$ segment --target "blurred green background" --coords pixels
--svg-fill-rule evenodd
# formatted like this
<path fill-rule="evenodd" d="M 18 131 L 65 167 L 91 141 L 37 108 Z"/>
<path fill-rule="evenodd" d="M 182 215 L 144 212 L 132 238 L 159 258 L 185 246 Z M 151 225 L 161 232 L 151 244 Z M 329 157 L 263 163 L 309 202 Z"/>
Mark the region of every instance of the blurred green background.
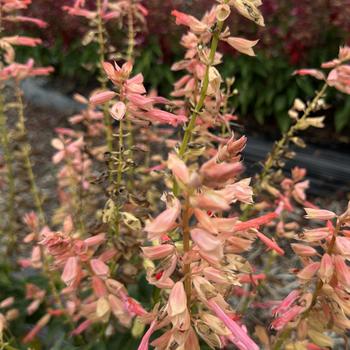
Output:
<path fill-rule="evenodd" d="M 340 45 L 349 44 L 350 20 L 350 0 L 290 0 L 281 2 L 277 0 L 264 0 L 262 8 L 266 22 L 266 28 L 259 28 L 240 16 L 233 16 L 230 26 L 232 35 L 252 39 L 261 39 L 255 49 L 257 57 L 253 58 L 239 55 L 230 48 L 223 45 L 220 49 L 225 52 L 225 59 L 221 70 L 226 77 L 235 76 L 239 94 L 232 102 L 240 118 L 254 130 L 263 130 L 267 134 L 273 136 L 281 130 L 288 128 L 289 122 L 287 112 L 296 96 L 306 100 L 312 97 L 319 83 L 308 77 L 296 77 L 291 74 L 297 68 L 318 68 L 321 63 L 336 57 Z M 56 85 L 69 95 L 75 91 L 88 92 L 96 80 L 96 71 L 91 68 L 98 58 L 96 45 L 92 43 L 83 48 L 81 42 L 89 29 L 87 21 L 83 18 L 69 16 L 62 9 L 62 5 L 71 5 L 72 1 L 55 2 L 49 7 L 44 5 L 45 0 L 37 0 L 31 7 L 32 15 L 44 19 L 49 23 L 49 27 L 43 31 L 32 32 L 44 39 L 44 46 L 37 48 L 20 48 L 19 54 L 22 61 L 34 56 L 39 64 L 55 66 Z M 212 0 L 148 0 L 143 3 L 148 9 L 147 26 L 137 34 L 137 49 L 136 70 L 143 72 L 147 84 L 159 90 L 164 96 L 171 91 L 172 85 L 178 75 L 173 73 L 170 69 L 171 64 L 180 59 L 184 52 L 179 43 L 179 39 L 186 28 L 176 26 L 170 13 L 172 9 L 191 11 L 195 14 L 201 14 L 213 4 Z M 335 142 L 350 142 L 347 136 L 350 129 L 350 98 L 332 90 L 327 99 L 331 106 L 327 113 L 327 129 L 311 136 L 323 142 L 329 142 L 330 137 Z M 108 25 L 111 41 L 117 52 L 125 46 L 125 33 L 111 21 Z M 32 26 L 28 26 L 25 30 L 33 30 Z M 95 0 L 90 0 L 92 7 Z"/>

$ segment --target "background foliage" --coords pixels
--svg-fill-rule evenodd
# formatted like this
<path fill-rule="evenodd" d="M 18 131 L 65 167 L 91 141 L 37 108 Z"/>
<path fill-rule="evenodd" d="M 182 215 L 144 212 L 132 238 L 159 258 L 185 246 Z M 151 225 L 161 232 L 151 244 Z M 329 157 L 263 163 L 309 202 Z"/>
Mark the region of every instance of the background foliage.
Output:
<path fill-rule="evenodd" d="M 266 22 L 266 28 L 256 28 L 246 25 L 246 20 L 240 16 L 234 17 L 231 24 L 232 32 L 236 35 L 260 40 L 256 51 L 259 59 L 247 59 L 235 54 L 230 48 L 221 48 L 232 53 L 232 59 L 225 61 L 224 74 L 235 75 L 238 89 L 242 92 L 237 97 L 235 105 L 239 106 L 237 113 L 250 120 L 252 116 L 260 124 L 277 124 L 282 131 L 287 128 L 289 121 L 286 113 L 295 97 L 302 95 L 310 98 L 315 88 L 310 79 L 296 78 L 291 75 L 296 68 L 305 67 L 319 67 L 320 63 L 337 54 L 339 45 L 350 44 L 350 0 L 293 0 L 289 1 L 265 0 L 262 8 Z M 90 68 L 92 62 L 96 61 L 97 51 L 94 44 L 89 44 L 83 52 L 79 47 L 81 38 L 88 30 L 86 22 L 80 18 L 73 18 L 65 14 L 61 8 L 62 2 L 53 2 L 49 7 L 45 5 L 45 0 L 37 0 L 31 7 L 32 15 L 46 20 L 50 25 L 44 33 L 39 33 L 46 45 L 35 50 L 35 58 L 39 63 L 55 66 L 57 77 L 72 80 L 71 89 L 84 89 L 94 78 L 96 72 Z M 170 13 L 174 8 L 186 11 L 190 9 L 195 13 L 203 12 L 203 8 L 209 8 L 212 0 L 149 0 L 144 2 L 149 11 L 147 30 L 139 34 L 137 40 L 142 47 L 140 56 L 137 61 L 137 69 L 144 73 L 146 81 L 166 94 L 170 89 L 175 77 L 168 67 L 181 56 L 181 49 L 177 43 L 182 31 L 175 25 Z M 334 93 L 330 98 L 329 102 L 337 107 L 337 113 L 330 113 L 335 131 L 339 132 L 350 126 L 350 98 Z M 28 56 L 28 52 L 34 53 L 32 49 L 20 49 L 20 56 L 24 61 Z M 117 49 L 122 37 L 114 35 L 114 43 Z M 109 30 L 113 33 L 117 29 L 110 26 Z"/>

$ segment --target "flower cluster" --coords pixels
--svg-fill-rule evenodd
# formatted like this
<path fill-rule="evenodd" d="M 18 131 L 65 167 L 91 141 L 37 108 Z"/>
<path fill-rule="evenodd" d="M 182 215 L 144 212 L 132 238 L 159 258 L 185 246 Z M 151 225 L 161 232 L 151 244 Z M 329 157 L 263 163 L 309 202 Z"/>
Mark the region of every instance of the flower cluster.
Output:
<path fill-rule="evenodd" d="M 347 293 L 350 281 L 350 272 L 347 262 L 349 254 L 349 240 L 347 228 L 350 218 L 350 202 L 347 210 L 339 216 L 328 210 L 305 208 L 307 220 L 324 221 L 325 225 L 310 229 L 306 229 L 297 237 L 298 242 L 291 245 L 295 253 L 301 260 L 302 268 L 294 270 L 299 281 L 300 289 L 293 290 L 273 311 L 275 318 L 272 323 L 272 327 L 280 332 L 288 330 L 296 330 L 298 335 L 295 340 L 287 342 L 295 346 L 312 344 L 322 347 L 333 347 L 333 340 L 325 333 L 331 331 L 341 335 L 349 329 L 349 303 Z"/>

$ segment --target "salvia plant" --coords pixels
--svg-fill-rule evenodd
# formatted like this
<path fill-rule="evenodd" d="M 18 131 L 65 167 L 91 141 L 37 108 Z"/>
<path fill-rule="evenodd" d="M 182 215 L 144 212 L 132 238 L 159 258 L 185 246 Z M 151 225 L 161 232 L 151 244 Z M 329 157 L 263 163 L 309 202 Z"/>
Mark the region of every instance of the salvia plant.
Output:
<path fill-rule="evenodd" d="M 296 349 L 348 349 L 350 272 L 350 207 L 333 210 L 320 208 L 307 197 L 308 183 L 306 169 L 294 167 L 289 175 L 284 170 L 285 162 L 296 154 L 290 146 L 306 147 L 301 133 L 308 128 L 323 128 L 327 89 L 333 88 L 350 95 L 350 47 L 340 47 L 339 56 L 316 69 L 299 69 L 295 74 L 319 80 L 319 87 L 311 100 L 296 99 L 287 114 L 292 124 L 274 145 L 257 174 L 251 178 L 245 176 L 244 150 L 248 141 L 243 134 L 231 100 L 237 93 L 234 77 L 222 77 L 219 64 L 229 59 L 218 51 L 223 43 L 243 55 L 254 56 L 258 41 L 237 37 L 228 24 L 233 17 L 244 16 L 251 25 L 264 26 L 260 0 L 212 0 L 212 9 L 195 17 L 175 9 L 171 13 L 174 22 L 186 30 L 181 39 L 185 57 L 171 66 L 178 78 L 169 97 L 160 97 L 157 91 L 148 89 L 142 73 L 133 70 L 139 54 L 138 35 L 146 31 L 148 11 L 146 2 L 135 0 L 78 0 L 62 4 L 62 10 L 86 22 L 82 48 L 93 41 L 98 52 L 95 68 L 99 72 L 96 87 L 89 95 L 74 94 L 81 107 L 80 112 L 70 117 L 65 124 L 55 130 L 56 136 L 52 141 L 56 188 L 42 191 L 27 126 L 27 114 L 21 83 L 25 78 L 51 74 L 53 67 L 37 67 L 33 59 L 23 63 L 16 63 L 16 46 L 38 46 L 42 40 L 13 32 L 21 26 L 10 26 L 12 22 L 46 28 L 47 22 L 24 15 L 32 0 L 0 0 L 0 64 L 1 218 L 2 268 L 17 287 L 1 291 L 3 298 L 0 304 L 0 349 L 81 349 L 106 348 L 130 349 L 135 342 L 137 350 L 156 349 Z M 123 39 L 116 42 L 108 29 L 112 25 L 117 27 Z"/>

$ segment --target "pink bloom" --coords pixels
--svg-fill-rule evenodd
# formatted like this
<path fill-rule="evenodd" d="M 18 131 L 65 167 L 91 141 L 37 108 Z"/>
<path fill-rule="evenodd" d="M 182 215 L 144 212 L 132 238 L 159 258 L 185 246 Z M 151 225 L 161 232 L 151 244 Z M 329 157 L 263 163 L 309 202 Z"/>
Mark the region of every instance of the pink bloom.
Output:
<path fill-rule="evenodd" d="M 176 282 L 172 289 L 170 294 L 169 297 L 167 312 L 171 317 L 181 314 L 187 310 L 187 302 L 186 295 L 183 284 L 182 282 Z"/>
<path fill-rule="evenodd" d="M 322 258 L 321 260 L 320 267 L 318 271 L 318 275 L 324 284 L 325 283 L 329 283 L 329 282 L 332 278 L 334 269 L 333 264 L 333 262 L 331 257 L 329 254 L 325 253 Z"/>
<path fill-rule="evenodd" d="M 103 280 L 100 278 L 96 276 L 92 276 L 92 280 L 91 284 L 95 295 L 99 298 L 106 297 L 107 293 L 107 288 Z"/>
<path fill-rule="evenodd" d="M 276 242 L 267 237 L 261 233 L 259 232 L 257 232 L 257 237 L 269 248 L 277 252 L 277 254 L 282 255 L 286 254 L 285 253 L 283 249 L 278 246 Z"/>
<path fill-rule="evenodd" d="M 241 350 L 259 350 L 259 347 L 257 345 L 237 323 L 229 317 L 226 314 L 215 301 L 216 300 L 212 299 L 208 301 L 208 305 L 210 308 L 216 315 L 225 325 L 231 332 L 234 338 L 230 338 L 237 347 Z"/>
<path fill-rule="evenodd" d="M 336 239 L 336 245 L 337 249 L 343 256 L 350 257 L 350 238 L 346 237 L 338 236 Z"/>
<path fill-rule="evenodd" d="M 96 12 L 90 11 L 83 9 L 75 7 L 63 6 L 63 9 L 68 12 L 68 14 L 72 15 L 73 16 L 80 16 L 84 17 L 88 19 L 92 19 L 96 17 Z"/>
<path fill-rule="evenodd" d="M 84 240 L 84 244 L 88 247 L 93 246 L 97 246 L 104 242 L 106 239 L 106 235 L 105 233 L 102 233 L 95 235 L 88 238 Z"/>
<path fill-rule="evenodd" d="M 180 213 L 181 209 L 181 205 L 178 199 L 176 197 L 173 201 L 172 206 L 168 208 L 160 214 L 152 221 L 146 224 L 145 230 L 148 234 L 149 239 L 153 239 L 159 237 L 161 234 L 166 233 L 172 229 L 176 226 L 176 221 Z"/>
<path fill-rule="evenodd" d="M 329 74 L 327 78 L 327 82 L 330 86 L 334 87 L 340 91 L 347 94 L 350 94 L 350 65 L 340 65 L 332 70 Z"/>
<path fill-rule="evenodd" d="M 223 257 L 223 246 L 222 241 L 204 230 L 197 228 L 195 228 L 191 230 L 191 235 L 192 239 L 197 245 L 200 249 L 200 250 L 204 252 L 206 256 L 209 256 L 216 261 L 220 261 Z"/>
<path fill-rule="evenodd" d="M 246 178 L 238 182 L 224 186 L 226 187 L 221 190 L 217 191 L 216 192 L 224 197 L 228 203 L 233 203 L 237 201 L 238 200 L 244 203 L 249 204 L 253 203 L 253 198 L 252 200 L 253 192 L 253 191 L 249 184 L 250 184 L 250 178 Z M 242 167 L 240 163 L 235 163 L 239 165 L 235 170 L 241 171 Z"/>
<path fill-rule="evenodd" d="M 244 167 L 243 167 L 242 163 L 238 162 L 230 163 L 225 162 L 217 163 L 216 159 L 212 157 L 212 159 L 203 164 L 200 170 L 200 174 L 205 177 L 205 181 L 214 183 L 225 182 L 233 178 L 243 171 Z"/>
<path fill-rule="evenodd" d="M 300 306 L 296 305 L 287 311 L 284 311 L 284 312 L 281 316 L 276 319 L 271 323 L 271 327 L 277 330 L 281 330 L 282 329 L 291 321 L 297 316 L 303 312 L 304 308 Z"/>
<path fill-rule="evenodd" d="M 316 250 L 312 247 L 302 244 L 296 243 L 292 243 L 291 246 L 294 252 L 298 255 L 304 257 L 309 257 L 314 256 L 318 254 Z"/>
<path fill-rule="evenodd" d="M 109 267 L 102 261 L 98 259 L 91 259 L 90 264 L 92 270 L 94 274 L 98 275 L 96 276 L 107 278 L 109 274 Z"/>
<path fill-rule="evenodd" d="M 330 220 L 336 217 L 336 214 L 330 211 L 326 210 L 317 209 L 309 208 L 304 208 L 307 214 L 304 218 L 311 219 L 326 220 Z"/>
<path fill-rule="evenodd" d="M 274 219 L 278 216 L 275 212 L 273 212 L 264 215 L 260 217 L 243 222 L 238 223 L 234 225 L 232 230 L 235 232 L 236 231 L 241 231 L 246 230 L 250 228 L 258 228 L 263 225 L 268 223 Z"/>
<path fill-rule="evenodd" d="M 300 292 L 296 290 L 290 292 L 286 298 L 279 304 L 279 306 L 273 309 L 272 312 L 274 316 L 284 314 L 290 307 L 299 297 L 300 296 Z"/>
<path fill-rule="evenodd" d="M 39 19 L 34 18 L 25 16 L 16 16 L 18 15 L 12 17 L 8 16 L 7 15 L 6 20 L 9 20 L 15 22 L 29 22 L 34 24 L 41 28 L 43 28 L 47 27 L 47 23 L 46 22 Z"/>
<path fill-rule="evenodd" d="M 297 275 L 298 278 L 305 281 L 309 281 L 316 274 L 320 267 L 320 263 L 318 262 L 312 262 L 305 266 Z"/>
<path fill-rule="evenodd" d="M 187 307 L 187 299 L 183 284 L 184 283 L 180 281 L 175 283 L 171 290 L 167 306 L 167 312 L 170 318 L 174 328 L 182 331 L 187 331 L 190 327 L 190 316 Z"/>
<path fill-rule="evenodd" d="M 197 34 L 203 33 L 204 32 L 208 29 L 206 24 L 203 23 L 194 17 L 186 14 L 182 12 L 176 10 L 172 10 L 171 14 L 176 17 L 176 24 L 179 25 L 183 25 L 188 26 L 191 30 L 193 32 Z"/>
<path fill-rule="evenodd" d="M 41 39 L 22 36 L 13 36 L 11 37 L 5 37 L 2 39 L 12 45 L 20 45 L 34 47 L 42 43 Z"/>
<path fill-rule="evenodd" d="M 28 334 L 23 338 L 22 342 L 25 344 L 26 344 L 32 341 L 42 328 L 46 326 L 46 324 L 50 321 L 51 317 L 51 315 L 47 314 L 42 317 Z"/>
<path fill-rule="evenodd" d="M 180 159 L 176 154 L 172 153 L 170 153 L 168 157 L 168 168 L 173 172 L 174 176 L 184 184 L 188 184 L 190 180 L 190 175 L 187 167 L 183 160 Z"/>
<path fill-rule="evenodd" d="M 89 100 L 91 104 L 96 105 L 103 104 L 109 101 L 116 96 L 116 93 L 112 91 L 101 91 L 103 92 L 98 92 L 93 94 L 90 98 Z"/>
<path fill-rule="evenodd" d="M 5 299 L 0 302 L 0 308 L 5 308 L 9 307 L 13 304 L 15 299 L 13 298 L 15 297 L 9 297 Z"/>
<path fill-rule="evenodd" d="M 319 80 L 325 80 L 326 78 L 323 72 L 315 69 L 300 69 L 295 71 L 294 71 L 293 75 L 300 75 L 302 76 L 309 75 Z"/>
<path fill-rule="evenodd" d="M 73 283 L 78 276 L 79 274 L 79 269 L 78 258 L 76 257 L 72 257 L 68 258 L 66 263 L 61 277 L 64 283 L 69 286 Z"/>
<path fill-rule="evenodd" d="M 90 320 L 85 320 L 76 328 L 71 332 L 71 335 L 75 336 L 78 335 L 82 333 L 88 328 L 92 325 L 92 321 Z"/>
<path fill-rule="evenodd" d="M 148 350 L 149 348 L 149 344 L 150 338 L 154 331 L 156 326 L 156 320 L 153 320 L 149 328 L 145 334 L 144 335 L 138 348 L 138 350 Z"/>
<path fill-rule="evenodd" d="M 241 38 L 235 37 L 230 37 L 224 40 L 235 49 L 240 52 L 247 55 L 251 56 L 255 56 L 255 54 L 253 50 L 253 47 L 257 44 L 259 40 L 257 40 L 253 41 Z"/>
<path fill-rule="evenodd" d="M 214 211 L 221 211 L 230 209 L 230 206 L 226 199 L 221 195 L 216 193 L 215 191 L 208 191 L 201 194 L 194 196 L 191 197 L 191 202 L 192 206 L 207 210 Z"/>
<path fill-rule="evenodd" d="M 203 228 L 209 232 L 214 234 L 218 234 L 218 231 L 214 223 L 206 212 L 196 208 L 195 207 L 194 212 L 195 216 L 199 223 Z"/>
<path fill-rule="evenodd" d="M 165 244 L 157 246 L 143 247 L 141 248 L 145 257 L 152 260 L 156 260 L 164 258 L 171 255 L 175 250 L 174 246 L 170 244 Z"/>
<path fill-rule="evenodd" d="M 158 109 L 152 109 L 144 113 L 146 117 L 152 121 L 156 122 L 165 123 L 175 126 L 176 126 L 181 123 L 183 123 L 187 121 L 186 117 L 182 115 L 177 115 Z"/>
<path fill-rule="evenodd" d="M 115 103 L 110 110 L 110 113 L 113 118 L 117 120 L 122 120 L 125 115 L 126 111 L 126 107 L 124 103 L 120 101 L 116 103 Z"/>
<path fill-rule="evenodd" d="M 350 289 L 350 270 L 348 266 L 346 264 L 343 257 L 339 255 L 334 255 L 333 258 L 335 272 L 338 280 L 346 289 L 348 292 Z"/>

